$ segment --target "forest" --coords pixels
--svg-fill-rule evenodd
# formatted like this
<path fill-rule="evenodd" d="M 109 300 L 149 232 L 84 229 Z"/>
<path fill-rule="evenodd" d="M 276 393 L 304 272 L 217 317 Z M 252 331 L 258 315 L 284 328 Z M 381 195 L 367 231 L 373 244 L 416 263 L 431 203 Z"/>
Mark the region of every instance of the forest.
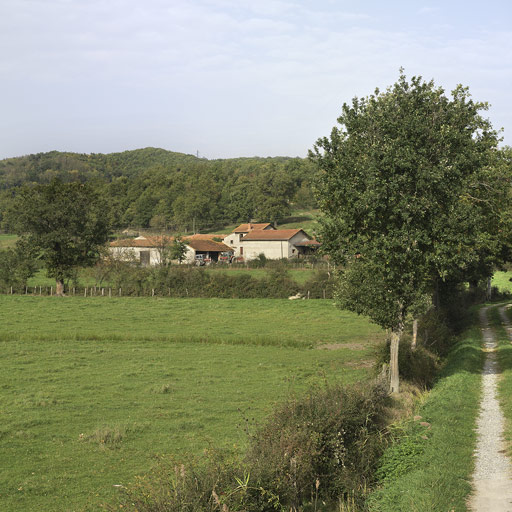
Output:
<path fill-rule="evenodd" d="M 306 159 L 285 157 L 217 159 L 211 160 L 155 148 L 147 148 L 110 154 L 81 154 L 55 151 L 0 160 L 0 218 L 3 230 L 9 232 L 10 228 L 5 219 L 5 213 L 20 187 L 33 184 L 46 184 L 57 178 L 63 182 L 78 182 L 91 184 L 97 194 L 109 203 L 112 226 L 116 229 L 128 227 L 147 228 L 180 232 L 200 231 L 217 229 L 227 224 L 252 220 L 277 222 L 291 213 L 291 208 L 315 208 L 315 201 L 312 189 L 317 171 L 314 165 Z"/>

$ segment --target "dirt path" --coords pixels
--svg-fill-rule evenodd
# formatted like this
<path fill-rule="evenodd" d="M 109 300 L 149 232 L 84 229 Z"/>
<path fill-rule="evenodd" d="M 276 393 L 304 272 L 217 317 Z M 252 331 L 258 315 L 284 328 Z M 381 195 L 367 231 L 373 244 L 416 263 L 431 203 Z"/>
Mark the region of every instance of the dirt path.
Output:
<path fill-rule="evenodd" d="M 486 354 L 482 378 L 482 399 L 479 416 L 477 422 L 477 446 L 475 452 L 475 471 L 473 477 L 473 494 L 468 507 L 474 512 L 512 512 L 512 467 L 509 459 L 504 455 L 505 449 L 503 439 L 503 432 L 504 418 L 497 399 L 497 385 L 499 373 L 496 357 L 495 349 L 497 345 L 493 331 L 488 325 L 487 314 L 487 308 L 483 308 L 479 311 Z M 501 318 L 507 320 L 502 307 L 500 310 Z M 508 325 L 503 322 L 510 336 L 511 332 Z"/>

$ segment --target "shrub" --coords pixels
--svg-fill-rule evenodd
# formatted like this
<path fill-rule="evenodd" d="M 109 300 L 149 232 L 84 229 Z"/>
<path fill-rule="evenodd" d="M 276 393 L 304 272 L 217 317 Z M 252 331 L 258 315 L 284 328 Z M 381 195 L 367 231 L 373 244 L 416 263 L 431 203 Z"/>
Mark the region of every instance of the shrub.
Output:
<path fill-rule="evenodd" d="M 326 298 L 333 299 L 334 281 L 332 274 L 328 271 L 322 269 L 315 272 L 314 276 L 304 283 L 303 288 L 305 295 L 309 294 L 309 298 L 315 299 Z"/>
<path fill-rule="evenodd" d="M 276 408 L 273 413 L 250 440 L 250 446 L 244 459 L 238 463 L 217 452 L 208 453 L 202 460 L 196 460 L 186 465 L 170 460 L 161 460 L 158 470 L 125 489 L 120 503 L 124 510 L 143 512 L 190 512 L 209 511 L 280 512 L 312 510 L 313 505 L 319 500 L 334 504 L 341 497 L 349 497 L 361 502 L 366 484 L 372 480 L 379 456 L 383 453 L 386 443 L 384 412 L 388 399 L 385 387 L 377 383 L 354 387 L 335 386 L 312 390 L 301 398 L 292 398 Z M 113 506 L 108 510 L 119 510 Z"/>
<path fill-rule="evenodd" d="M 317 496 L 324 501 L 335 501 L 341 496 L 360 495 L 372 476 L 378 460 L 385 446 L 383 411 L 388 396 L 384 385 L 375 384 L 350 387 L 336 386 L 310 392 L 302 398 L 290 400 L 277 408 L 253 439 L 246 460 L 247 467 L 258 486 L 279 497 L 280 503 L 285 507 L 299 510 L 302 505 L 313 502 Z M 273 509 L 268 507 L 259 509 L 264 511 Z"/>

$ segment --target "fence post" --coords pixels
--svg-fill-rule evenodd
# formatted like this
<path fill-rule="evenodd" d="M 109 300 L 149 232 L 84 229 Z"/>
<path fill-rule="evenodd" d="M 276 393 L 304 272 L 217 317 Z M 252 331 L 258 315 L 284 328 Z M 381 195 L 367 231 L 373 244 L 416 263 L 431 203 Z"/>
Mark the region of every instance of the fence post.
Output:
<path fill-rule="evenodd" d="M 73 296 L 75 296 L 75 287 L 73 287 Z"/>
<path fill-rule="evenodd" d="M 28 293 L 28 288 L 26 285 L 25 290 L 25 295 L 29 294 Z"/>
<path fill-rule="evenodd" d="M 326 299 L 326 291 L 327 290 L 323 289 L 323 298 Z"/>
<path fill-rule="evenodd" d="M 104 288 L 102 288 L 101 291 L 101 295 L 104 296 Z"/>
<path fill-rule="evenodd" d="M 84 290 L 84 297 L 87 297 L 87 287 L 85 287 Z"/>
<path fill-rule="evenodd" d="M 12 296 L 13 292 L 13 288 L 11 285 L 10 289 L 10 293 Z"/>
<path fill-rule="evenodd" d="M 308 290 L 307 294 L 307 298 L 310 299 L 310 291 Z"/>
<path fill-rule="evenodd" d="M 119 288 L 119 295 L 121 298 L 122 294 L 122 290 L 123 289 Z"/>
<path fill-rule="evenodd" d="M 50 292 L 50 296 L 53 296 L 53 286 L 51 286 Z"/>
<path fill-rule="evenodd" d="M 155 293 L 155 291 L 153 287 L 152 289 L 152 297 L 154 297 Z"/>
<path fill-rule="evenodd" d="M 112 295 L 111 291 L 112 293 L 112 291 L 110 287 L 109 289 L 109 297 L 113 296 Z"/>

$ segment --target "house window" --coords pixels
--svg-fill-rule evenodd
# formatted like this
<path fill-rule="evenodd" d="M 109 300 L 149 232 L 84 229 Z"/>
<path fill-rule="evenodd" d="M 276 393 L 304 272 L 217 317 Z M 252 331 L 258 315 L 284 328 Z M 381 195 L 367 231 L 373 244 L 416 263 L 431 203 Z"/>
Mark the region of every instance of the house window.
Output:
<path fill-rule="evenodd" d="M 240 247 L 240 255 L 243 255 L 243 247 Z"/>
<path fill-rule="evenodd" d="M 233 240 L 230 240 L 230 244 L 233 244 L 234 243 Z"/>
<path fill-rule="evenodd" d="M 292 254 L 295 253 L 295 249 L 292 249 Z"/>

